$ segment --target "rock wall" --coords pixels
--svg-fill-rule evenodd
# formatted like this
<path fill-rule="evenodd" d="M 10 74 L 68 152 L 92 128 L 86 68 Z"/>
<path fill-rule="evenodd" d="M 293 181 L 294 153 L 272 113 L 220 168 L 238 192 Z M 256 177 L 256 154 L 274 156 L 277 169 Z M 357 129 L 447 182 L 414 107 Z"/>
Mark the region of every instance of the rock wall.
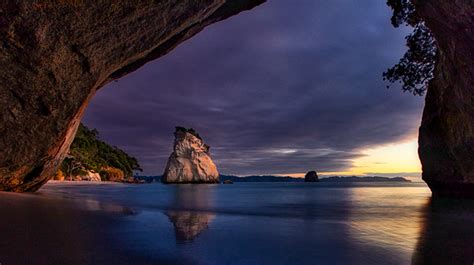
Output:
<path fill-rule="evenodd" d="M 419 132 L 419 154 L 423 168 L 423 179 L 429 186 L 435 196 L 463 197 L 474 197 L 474 1 L 460 0 L 415 0 L 417 10 L 433 33 L 439 46 L 439 56 L 434 78 L 429 85 L 422 122 Z"/>
<path fill-rule="evenodd" d="M 185 40 L 191 37 L 208 25 L 258 5 L 265 0 L 204 0 L 130 1 L 126 0 L 108 1 L 23 1 L 1 1 L 0 4 L 0 102 L 0 190 L 13 191 L 35 191 L 52 177 L 66 154 L 88 103 L 98 89 L 107 83 L 137 69 L 148 61 L 161 57 Z"/>
<path fill-rule="evenodd" d="M 90 181 L 99 182 L 101 181 L 101 177 L 99 173 L 92 171 L 87 170 L 85 175 L 81 176 L 81 180 L 86 181 Z"/>
<path fill-rule="evenodd" d="M 178 126 L 174 134 L 175 136 L 173 150 L 169 158 L 162 178 L 162 182 L 167 183 L 219 183 L 219 174 L 215 165 L 210 157 L 209 146 L 205 144 L 200 136 L 191 129 L 189 130 Z"/>

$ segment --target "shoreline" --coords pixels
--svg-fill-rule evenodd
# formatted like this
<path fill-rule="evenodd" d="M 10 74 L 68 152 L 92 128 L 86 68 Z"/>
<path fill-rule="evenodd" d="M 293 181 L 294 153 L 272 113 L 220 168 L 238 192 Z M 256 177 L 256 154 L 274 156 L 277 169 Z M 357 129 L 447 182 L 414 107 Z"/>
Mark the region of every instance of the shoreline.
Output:
<path fill-rule="evenodd" d="M 344 250 L 345 255 L 358 257 L 361 252 L 376 260 L 385 260 L 396 252 L 398 258 L 386 264 L 405 264 L 410 260 L 416 241 L 410 241 L 407 245 L 410 250 L 408 254 L 394 246 L 383 252 L 374 253 L 370 243 L 378 239 L 377 235 L 365 239 L 369 246 L 361 247 L 347 232 L 353 233 L 354 237 L 371 230 L 364 230 L 366 217 L 373 221 L 385 218 L 387 205 L 393 209 L 388 224 L 376 231 L 397 231 L 401 223 L 406 224 L 407 220 L 398 216 L 415 218 L 408 222 L 415 230 L 417 217 L 412 215 L 413 210 L 422 215 L 430 194 L 427 188 L 411 184 L 409 189 L 403 184 L 375 189 L 387 191 L 388 196 L 376 191 L 372 185 L 354 186 L 340 189 L 341 185 L 307 185 L 303 183 L 248 183 L 240 185 L 165 185 L 159 184 L 134 187 L 113 182 L 67 181 L 52 181 L 48 182 L 38 193 L 0 193 L 0 210 L 2 217 L 0 233 L 11 240 L 0 242 L 0 262 L 8 264 L 65 264 L 246 264 L 250 259 L 257 264 L 287 264 L 298 259 L 299 264 L 311 264 L 315 261 L 332 261 L 336 264 L 367 264 L 368 259 L 360 258 L 358 263 L 344 256 L 328 257 L 318 254 L 333 250 L 334 245 Z M 299 250 L 275 256 L 260 254 L 278 252 L 282 243 L 296 241 L 305 243 Z M 395 195 L 407 200 L 408 206 L 392 199 Z M 405 234 L 397 232 L 390 242 L 397 242 Z M 204 254 L 197 256 L 188 249 L 201 249 Z M 246 256 L 235 254 L 234 249 L 242 249 Z M 354 217 L 360 226 L 351 226 Z M 323 251 L 319 252 L 312 251 L 315 245 Z M 335 232 L 330 234 L 320 233 L 329 229 Z M 214 253 L 218 247 L 225 255 Z M 294 231 L 290 235 L 285 231 Z M 228 247 L 220 248 L 225 243 Z"/>

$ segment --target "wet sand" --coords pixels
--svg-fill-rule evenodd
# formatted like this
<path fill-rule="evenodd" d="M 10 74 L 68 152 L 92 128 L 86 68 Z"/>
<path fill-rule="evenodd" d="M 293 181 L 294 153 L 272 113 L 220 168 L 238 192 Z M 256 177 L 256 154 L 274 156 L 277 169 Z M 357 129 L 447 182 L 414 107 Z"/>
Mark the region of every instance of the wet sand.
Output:
<path fill-rule="evenodd" d="M 359 185 L 264 183 L 254 183 L 227 185 L 135 185 L 115 183 L 51 182 L 35 194 L 17 194 L 0 192 L 0 261 L 1 265 L 32 264 L 258 264 L 420 264 L 471 264 L 474 260 L 474 202 L 466 200 L 432 200 L 426 186 L 415 184 L 376 184 Z"/>
<path fill-rule="evenodd" d="M 72 194 L 50 194 L 41 190 L 40 192 L 31 194 L 20 194 L 0 192 L 0 264 L 4 265 L 25 264 L 40 265 L 45 264 L 177 264 L 176 260 L 169 260 L 151 255 L 135 255 L 127 251 L 129 246 L 117 243 L 115 239 L 119 236 L 114 228 L 122 222 L 124 217 L 134 215 L 134 211 L 130 208 L 111 203 L 103 203 L 96 200 L 84 198 L 74 199 Z M 124 184 L 110 183 L 87 183 L 73 182 L 55 183 L 47 183 L 47 189 L 53 189 L 57 186 L 65 187 L 88 188 L 92 186 L 111 187 Z M 125 235 L 128 231 L 122 231 Z"/>

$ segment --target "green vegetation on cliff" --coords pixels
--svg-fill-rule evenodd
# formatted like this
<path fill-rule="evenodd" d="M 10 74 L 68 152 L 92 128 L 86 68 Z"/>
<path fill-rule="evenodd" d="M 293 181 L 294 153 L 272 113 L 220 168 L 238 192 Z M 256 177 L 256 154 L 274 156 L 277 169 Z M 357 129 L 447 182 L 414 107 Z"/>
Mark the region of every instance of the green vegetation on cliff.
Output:
<path fill-rule="evenodd" d="M 189 133 L 202 140 L 202 139 L 198 133 L 192 128 L 187 129 L 187 128 L 180 126 L 176 126 L 175 128 L 177 133 L 179 131 L 186 133 Z"/>
<path fill-rule="evenodd" d="M 120 169 L 123 173 L 124 177 L 131 177 L 134 170 L 142 171 L 137 159 L 129 155 L 122 150 L 114 146 L 112 146 L 99 139 L 98 131 L 95 129 L 90 129 L 81 123 L 74 140 L 70 148 L 68 155 L 61 165 L 60 170 L 67 176 L 81 175 L 85 174 L 87 170 L 91 170 L 100 173 L 102 180 L 110 180 L 111 176 L 109 176 L 111 169 Z"/>
<path fill-rule="evenodd" d="M 387 0 L 387 4 L 393 9 L 393 15 L 391 19 L 393 27 L 408 26 L 413 27 L 413 32 L 406 37 L 406 45 L 408 49 L 404 55 L 397 64 L 387 70 L 383 75 L 384 79 L 391 83 L 400 83 L 403 91 L 407 91 L 417 95 L 424 95 L 429 82 L 434 76 L 434 72 L 438 50 L 437 44 L 435 39 L 423 20 L 416 11 L 415 6 L 411 0 Z"/>

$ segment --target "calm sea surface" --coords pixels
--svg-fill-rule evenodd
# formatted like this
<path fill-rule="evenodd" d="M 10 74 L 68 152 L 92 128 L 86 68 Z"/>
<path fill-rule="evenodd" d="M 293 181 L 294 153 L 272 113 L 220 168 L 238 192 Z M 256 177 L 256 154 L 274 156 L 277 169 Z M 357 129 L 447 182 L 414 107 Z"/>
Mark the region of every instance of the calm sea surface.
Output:
<path fill-rule="evenodd" d="M 18 194 L 0 193 L 0 261 L 1 265 L 20 264 L 213 264 L 220 265 L 243 264 L 378 264 L 474 264 L 474 202 L 466 200 L 433 200 L 428 188 L 424 184 L 364 183 L 355 184 L 339 183 L 238 183 L 231 185 L 170 185 L 154 184 L 142 185 L 67 183 L 49 183 L 36 194 Z"/>

